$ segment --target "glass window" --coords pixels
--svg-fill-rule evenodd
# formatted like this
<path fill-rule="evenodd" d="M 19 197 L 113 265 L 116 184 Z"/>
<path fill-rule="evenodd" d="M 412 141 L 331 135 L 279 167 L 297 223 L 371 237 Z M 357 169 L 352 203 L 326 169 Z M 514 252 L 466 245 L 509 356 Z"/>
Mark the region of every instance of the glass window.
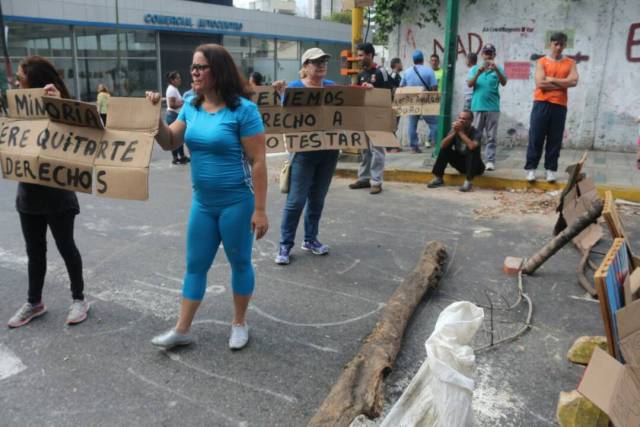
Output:
<path fill-rule="evenodd" d="M 31 55 L 38 55 L 50 58 L 55 57 L 72 57 L 71 40 L 71 29 L 67 26 L 9 22 L 8 25 L 8 49 L 11 57 L 16 57 L 21 58 Z"/>
<path fill-rule="evenodd" d="M 274 39 L 267 39 L 251 38 L 251 49 L 252 67 L 251 71 L 255 71 L 259 72 L 264 76 L 265 82 L 271 82 L 275 80 L 275 48 L 276 44 Z"/>
<path fill-rule="evenodd" d="M 277 59 L 291 59 L 298 60 L 299 56 L 298 48 L 299 44 L 297 41 L 279 40 L 277 42 Z"/>
<path fill-rule="evenodd" d="M 231 55 L 243 75 L 248 78 L 248 77 L 252 70 L 251 49 L 251 41 L 249 37 L 231 36 L 224 35 L 222 43 L 224 47 Z"/>
<path fill-rule="evenodd" d="M 78 55 L 78 74 L 80 81 L 80 99 L 87 101 L 95 101 L 97 94 L 97 84 L 104 84 L 113 95 L 120 96 L 143 96 L 146 90 L 158 88 L 157 76 L 156 41 L 155 33 L 150 31 L 121 31 L 118 35 L 114 28 L 94 28 L 86 27 L 76 29 L 76 35 Z M 120 48 L 118 52 L 118 39 Z"/>
<path fill-rule="evenodd" d="M 9 22 L 7 23 L 8 49 L 13 69 L 15 73 L 21 60 L 30 55 L 37 55 L 45 57 L 51 61 L 64 81 L 72 96 L 75 96 L 74 75 L 71 42 L 71 28 L 67 26 Z"/>

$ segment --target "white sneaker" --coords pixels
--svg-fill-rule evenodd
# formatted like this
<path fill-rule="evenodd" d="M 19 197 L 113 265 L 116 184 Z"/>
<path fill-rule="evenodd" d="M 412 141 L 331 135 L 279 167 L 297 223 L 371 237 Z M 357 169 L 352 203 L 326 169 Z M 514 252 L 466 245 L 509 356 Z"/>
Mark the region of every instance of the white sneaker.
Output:
<path fill-rule="evenodd" d="M 87 317 L 90 306 L 86 301 L 82 300 L 74 300 L 70 308 L 66 322 L 69 325 L 74 325 L 83 322 Z"/>
<path fill-rule="evenodd" d="M 429 142 L 431 141 L 425 141 L 425 148 L 431 148 L 432 146 L 433 145 Z"/>
<path fill-rule="evenodd" d="M 493 171 L 495 170 L 495 166 L 494 162 L 487 162 L 486 165 L 485 169 L 488 171 Z"/>
<path fill-rule="evenodd" d="M 546 170 L 546 180 L 548 183 L 552 183 L 556 182 L 556 177 L 555 172 L 550 170 Z"/>
<path fill-rule="evenodd" d="M 229 341 L 229 348 L 232 350 L 239 350 L 246 346 L 248 342 L 249 338 L 249 326 L 245 323 L 244 325 L 240 325 L 232 324 L 231 333 Z"/>
<path fill-rule="evenodd" d="M 535 170 L 527 170 L 527 173 L 526 180 L 531 183 L 536 181 L 536 179 Z"/>

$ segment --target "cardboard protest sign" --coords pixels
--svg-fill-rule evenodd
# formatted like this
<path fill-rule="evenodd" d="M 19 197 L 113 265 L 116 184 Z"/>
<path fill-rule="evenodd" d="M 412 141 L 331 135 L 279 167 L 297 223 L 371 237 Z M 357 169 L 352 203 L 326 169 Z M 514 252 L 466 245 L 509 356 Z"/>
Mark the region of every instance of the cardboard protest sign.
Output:
<path fill-rule="evenodd" d="M 153 105 L 143 98 L 110 98 L 108 114 L 108 126 L 105 128 L 95 105 L 78 101 L 44 96 L 43 90 L 8 90 L 9 118 L 3 119 L 0 125 L 0 161 L 4 178 L 86 193 L 96 192 L 100 196 L 138 200 L 146 200 L 148 196 L 148 168 L 158 124 L 160 105 Z"/>
<path fill-rule="evenodd" d="M 397 88 L 394 95 L 393 107 L 397 115 L 440 115 L 440 103 L 441 93 L 432 91 L 426 91 L 424 87 L 420 86 L 408 86 Z"/>
<path fill-rule="evenodd" d="M 381 147 L 396 147 L 400 145 L 395 137 L 396 121 L 391 105 L 390 91 L 385 89 L 373 89 L 367 90 L 357 87 L 332 86 L 324 88 L 287 88 L 282 98 L 270 87 L 257 87 L 252 99 L 257 104 L 261 114 L 267 135 L 267 152 L 283 152 L 285 147 L 289 152 L 337 149 L 368 149 L 370 144 Z M 276 136 L 281 135 L 282 139 Z"/>
<path fill-rule="evenodd" d="M 636 427 L 640 425 L 640 390 L 637 383 L 634 379 L 630 368 L 623 365 L 600 348 L 596 346 L 589 364 L 577 389 L 582 394 L 607 414 L 616 427 Z"/>

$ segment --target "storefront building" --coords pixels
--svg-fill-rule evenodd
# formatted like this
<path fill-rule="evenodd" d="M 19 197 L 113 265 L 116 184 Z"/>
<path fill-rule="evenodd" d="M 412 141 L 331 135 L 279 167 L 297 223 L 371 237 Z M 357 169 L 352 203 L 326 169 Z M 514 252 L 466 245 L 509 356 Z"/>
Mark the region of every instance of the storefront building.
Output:
<path fill-rule="evenodd" d="M 193 49 L 201 43 L 220 43 L 231 53 L 245 76 L 254 71 L 262 72 L 267 82 L 279 79 L 291 80 L 298 77 L 301 53 L 316 45 L 334 56 L 329 66 L 329 78 L 339 81 L 345 81 L 339 74 L 339 52 L 350 47 L 351 28 L 346 25 L 297 17 L 182 0 L 85 0 L 2 0 L 9 54 L 14 70 L 22 58 L 29 55 L 39 55 L 49 58 L 59 70 L 73 96 L 83 100 L 95 101 L 97 84 L 105 84 L 113 94 L 120 96 L 142 96 L 146 90 L 163 90 L 167 85 L 166 73 L 179 70 L 183 77 L 182 91 L 188 90 L 190 84 L 189 71 Z"/>

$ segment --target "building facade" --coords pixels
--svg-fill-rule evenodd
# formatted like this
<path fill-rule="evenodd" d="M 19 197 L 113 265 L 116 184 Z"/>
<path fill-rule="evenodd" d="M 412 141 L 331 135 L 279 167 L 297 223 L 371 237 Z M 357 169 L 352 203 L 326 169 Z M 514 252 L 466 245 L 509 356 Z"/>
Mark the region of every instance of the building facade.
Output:
<path fill-rule="evenodd" d="M 348 25 L 264 12 L 254 11 L 193 1 L 175 0 L 31 0 L 1 0 L 4 16 L 9 54 L 14 71 L 22 58 L 29 55 L 39 55 L 49 58 L 56 66 L 74 97 L 90 101 L 95 100 L 97 84 L 105 84 L 113 94 L 120 96 L 142 96 L 146 90 L 163 90 L 167 83 L 166 74 L 177 69 L 183 76 L 182 91 L 187 90 L 190 84 L 189 69 L 194 48 L 201 43 L 221 43 L 232 55 L 245 76 L 254 71 L 262 72 L 267 82 L 279 79 L 291 80 L 298 77 L 302 52 L 311 47 L 319 47 L 333 55 L 329 68 L 329 78 L 343 81 L 339 74 L 339 52 L 350 47 L 351 30 Z"/>

